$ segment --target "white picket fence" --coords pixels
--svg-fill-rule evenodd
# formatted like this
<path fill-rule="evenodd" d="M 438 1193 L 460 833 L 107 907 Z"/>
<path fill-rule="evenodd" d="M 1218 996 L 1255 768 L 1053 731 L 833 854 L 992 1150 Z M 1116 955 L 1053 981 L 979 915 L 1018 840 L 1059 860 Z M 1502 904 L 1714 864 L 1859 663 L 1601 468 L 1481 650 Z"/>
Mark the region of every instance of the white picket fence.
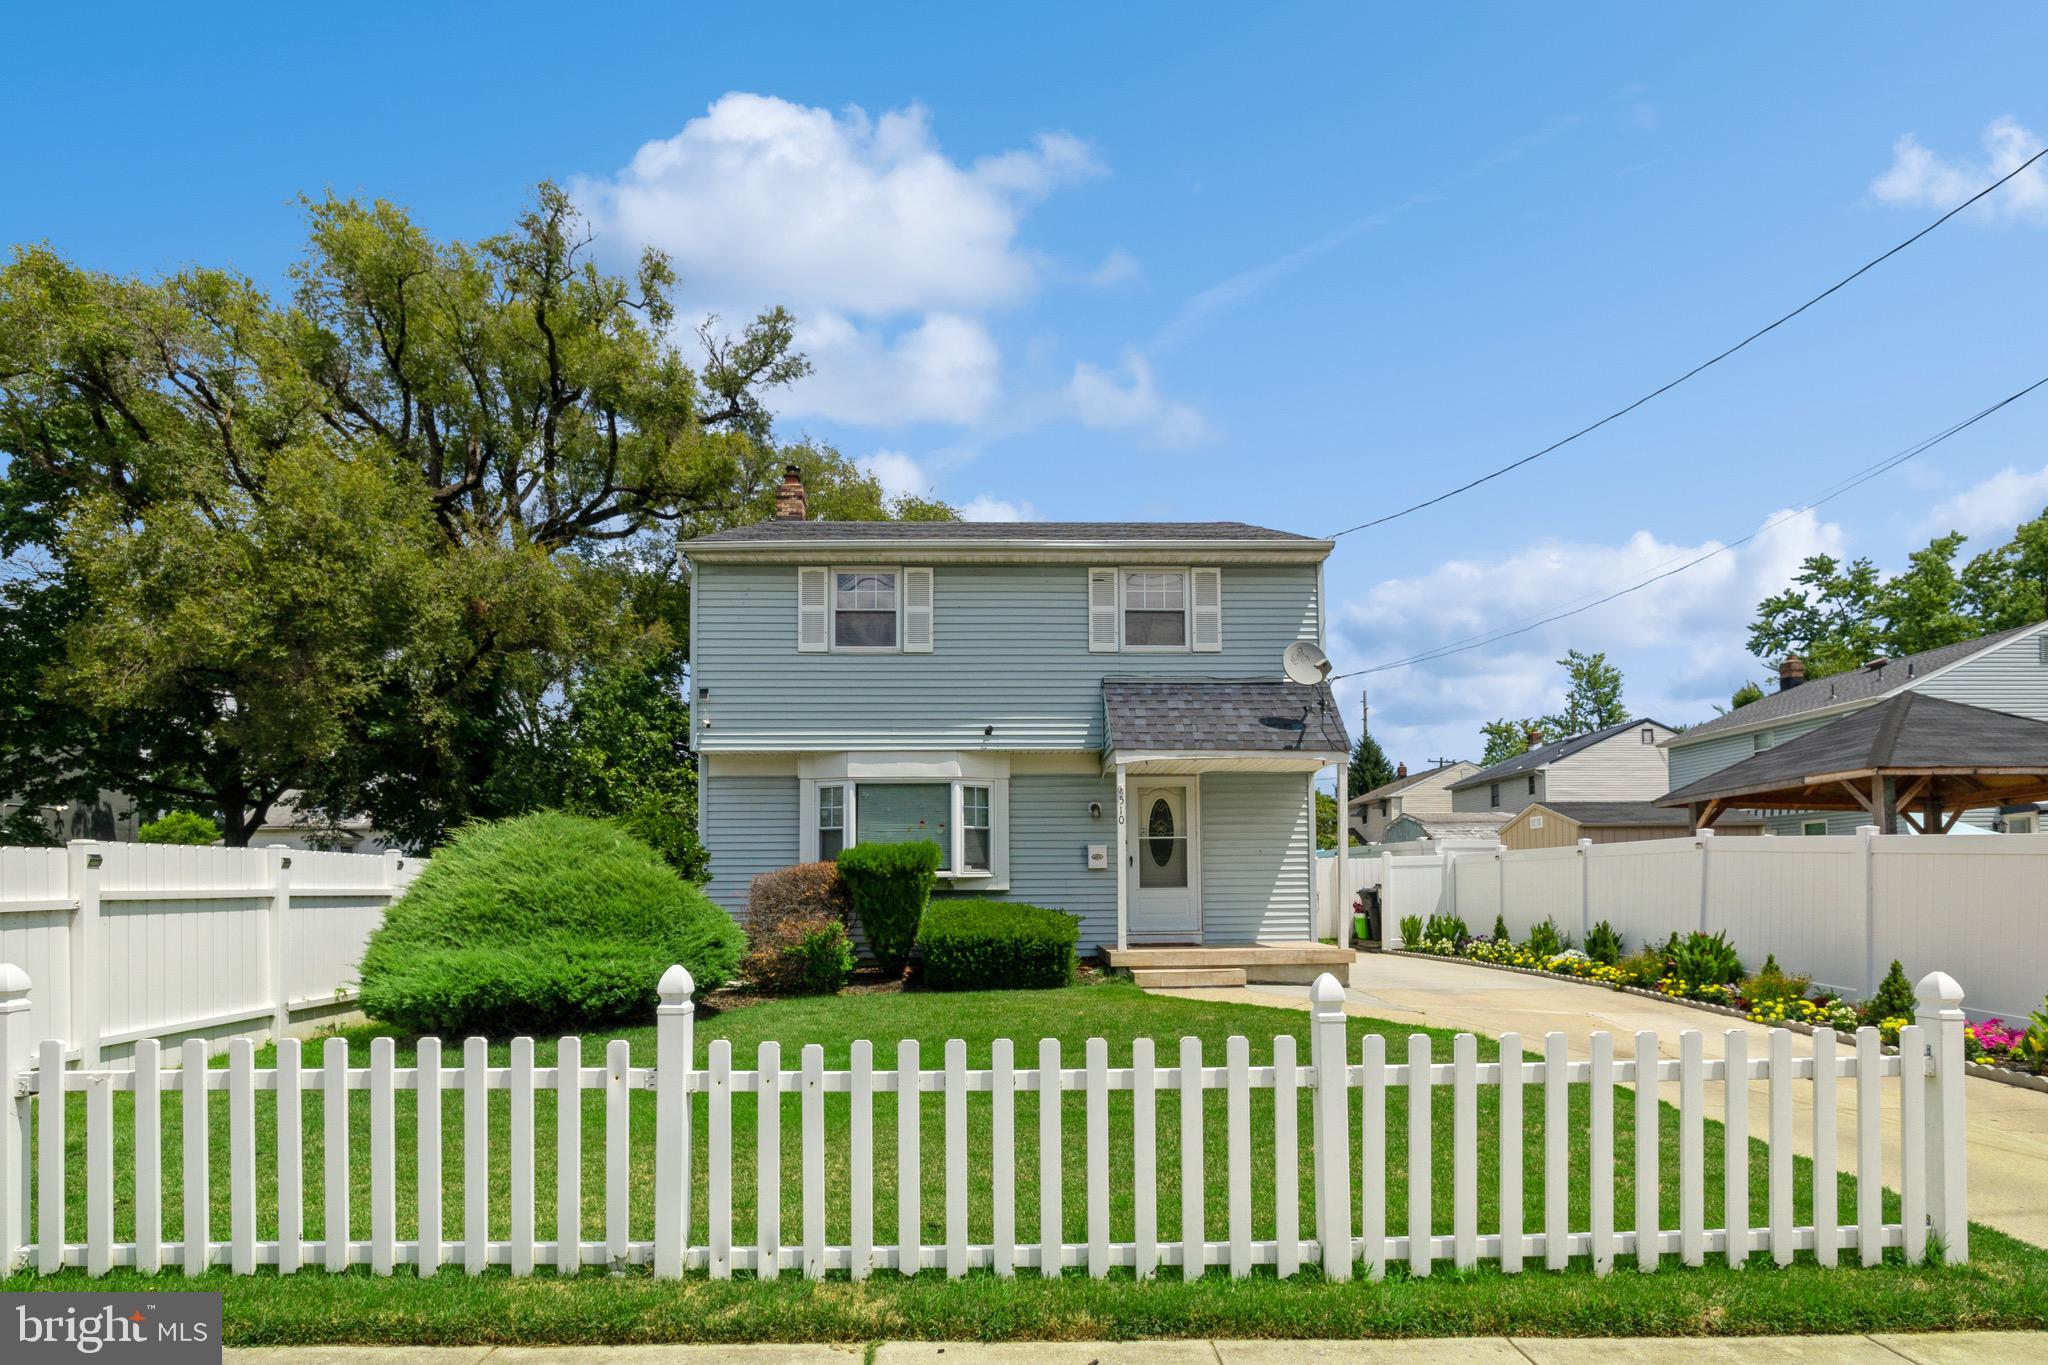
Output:
<path fill-rule="evenodd" d="M 18 964 L 42 985 L 33 1003 L 35 1037 L 63 1039 L 68 1056 L 90 1068 L 107 1055 L 125 1055 L 140 1039 L 195 1035 L 218 1042 L 237 1033 L 280 1035 L 299 1017 L 332 1013 L 352 1001 L 362 947 L 394 899 L 426 863 L 397 854 L 363 855 L 280 848 L 238 849 L 77 841 L 62 849 L 0 848 L 0 961 Z"/>
<path fill-rule="evenodd" d="M 1881 835 L 1871 826 L 1858 835 L 1801 837 L 1699 835 L 1650 841 L 1546 849 L 1458 851 L 1449 855 L 1385 857 L 1383 898 L 1389 934 L 1397 934 L 1401 917 L 1455 912 L 1474 933 L 1490 933 L 1498 914 L 1518 940 L 1547 918 L 1582 945 L 1591 926 L 1606 920 L 1623 936 L 1628 952 L 1674 934 L 1725 932 L 1752 968 L 1772 953 L 1787 971 L 1811 975 L 1819 986 L 1867 998 L 1896 958 L 1913 978 L 1937 969 L 1971 982 L 1974 1015 L 2024 1019 L 2048 994 L 2048 954 L 2012 948 L 2033 941 L 2048 916 L 2048 834 L 1981 837 Z"/>
<path fill-rule="evenodd" d="M 1683 1032 L 1677 1060 L 1659 1059 L 1656 1033 L 1636 1033 L 1633 1058 L 1617 1057 L 1612 1035 L 1594 1034 L 1589 1061 L 1568 1061 L 1563 1034 L 1547 1035 L 1541 1062 L 1524 1061 L 1519 1035 L 1500 1038 L 1502 1063 L 1479 1063 L 1475 1037 L 1458 1035 L 1450 1063 L 1433 1062 L 1429 1037 L 1410 1035 L 1403 1064 L 1374 1033 L 1348 1062 L 1342 988 L 1327 973 L 1313 985 L 1308 1066 L 1285 1035 L 1257 1065 L 1245 1037 L 1230 1037 L 1220 1066 L 1190 1037 L 1164 1067 L 1150 1039 L 1133 1040 L 1127 1065 L 1112 1065 L 1106 1041 L 1088 1039 L 1082 1067 L 1069 1067 L 1055 1039 L 1039 1041 L 1035 1066 L 1019 1068 L 1009 1040 L 994 1042 L 989 1068 L 968 1068 L 964 1042 L 948 1041 L 940 1069 L 925 1069 L 915 1040 L 898 1043 L 895 1070 L 875 1070 L 871 1044 L 855 1042 L 846 1070 L 827 1070 L 815 1043 L 788 1070 L 777 1041 L 760 1043 L 753 1070 L 738 1069 L 724 1039 L 696 1066 L 691 978 L 676 966 L 661 979 L 655 1067 L 632 1067 L 625 1041 L 610 1042 L 603 1067 L 586 1066 L 580 1039 L 562 1038 L 545 1066 L 529 1037 L 513 1040 L 509 1067 L 489 1066 L 485 1039 L 466 1040 L 458 1066 L 443 1066 L 440 1041 L 421 1039 L 413 1066 L 399 1067 L 391 1038 L 374 1039 L 365 1069 L 332 1037 L 311 1069 L 288 1038 L 273 1069 L 255 1069 L 250 1039 L 233 1041 L 226 1070 L 207 1068 L 204 1044 L 187 1042 L 177 1071 L 145 1040 L 131 1069 L 66 1069 L 62 1043 L 44 1043 L 30 1071 L 28 979 L 0 963 L 0 1049 L 11 1112 L 0 1126 L 0 1274 L 25 1261 L 47 1274 L 67 1267 L 253 1271 L 461 1265 L 469 1272 L 651 1263 L 656 1276 L 849 1272 L 1063 1270 L 1247 1274 L 1266 1264 L 1284 1276 L 1307 1264 L 1338 1281 L 1405 1262 L 1412 1274 L 1495 1259 L 1506 1272 L 1588 1256 L 1597 1274 L 1630 1256 L 1646 1271 L 1672 1253 L 1688 1266 L 1767 1249 L 1780 1266 L 1805 1250 L 1830 1267 L 1849 1251 L 1869 1265 L 1892 1246 L 1919 1260 L 1934 1239 L 1949 1262 L 1967 1259 L 1961 990 L 1939 973 L 1922 982 L 1919 1018 L 1888 1056 L 1868 1028 L 1845 1050 L 1825 1031 L 1799 1056 L 1791 1032 L 1773 1031 L 1763 1056 L 1749 1056 L 1747 1031 L 1730 1029 L 1713 1059 L 1698 1031 Z M 1085 1241 L 1065 1240 L 1062 1104 L 1040 1104 L 1037 1232 L 1018 1226 L 1016 1097 L 1070 1092 L 1083 1095 Z M 1705 1085 L 1729 1080 L 1721 1115 L 1730 1134 L 1747 1135 L 1750 1082 L 1768 1084 L 1768 1219 L 1751 1227 L 1749 1143 L 1728 1143 L 1718 1227 L 1709 1226 Z M 633 1211 L 647 1196 L 629 1180 L 633 1092 L 651 1090 L 656 1111 L 652 1242 L 630 1237 Z M 921 1126 L 926 1095 L 942 1096 L 944 1242 L 922 1240 Z M 164 1094 L 180 1096 L 185 1227 L 210 1230 L 177 1243 L 162 1237 Z M 1227 1240 L 1207 1236 L 1204 1094 L 1226 1093 Z M 536 1097 L 552 1089 L 557 1107 L 557 1222 L 550 1240 L 536 1224 Z M 1406 1089 L 1408 1225 L 1427 1234 L 1388 1235 L 1388 1096 Z M 114 1094 L 134 1093 L 133 1241 L 115 1241 Z M 1590 1225 L 1570 1228 L 1570 1086 L 1590 1087 Z M 1633 1085 L 1635 1225 L 1648 1233 L 1615 1228 L 1615 1086 Z M 258 1238 L 256 1095 L 276 1093 L 276 1239 Z M 583 1092 L 604 1092 L 602 1226 L 582 1225 Z M 461 1093 L 463 1237 L 444 1239 L 442 1096 Z M 228 1096 L 228 1241 L 212 1241 L 207 1108 L 218 1090 Z M 304 1228 L 302 1102 L 320 1093 L 325 1157 L 321 1237 Z M 1479 1095 L 1498 1088 L 1499 1227 L 1479 1228 Z M 893 1095 L 897 1118 L 895 1238 L 877 1225 L 875 1105 Z M 1452 1227 L 1432 1227 L 1432 1108 L 1441 1090 L 1453 1112 Z M 1836 1088 L 1853 1088 L 1857 1147 L 1856 1219 L 1837 1223 Z M 397 1202 L 396 1096 L 417 1091 L 417 1205 L 402 1229 Z M 1128 1238 L 1112 1236 L 1111 1094 L 1129 1093 Z M 68 1092 L 85 1093 L 84 1243 L 66 1240 L 67 1198 L 82 1176 L 66 1164 Z M 1813 1191 L 1803 1223 L 1795 1210 L 1793 1093 L 1802 1081 L 1812 1088 Z M 1885 1090 L 1896 1091 L 1902 1220 L 1882 1221 L 1880 1124 Z M 1523 1226 L 1524 1114 L 1542 1115 L 1543 1225 Z M 784 1095 L 799 1095 L 799 1225 L 783 1228 Z M 846 1178 L 828 1188 L 825 1096 L 845 1094 L 850 1108 Z M 1178 1123 L 1180 1208 L 1158 1208 L 1159 1123 Z M 1660 1169 L 1658 1085 L 1679 1084 L 1678 1170 Z M 509 1095 L 509 1161 L 502 1189 L 491 1180 L 490 1096 L 500 1089 Z M 751 1159 L 755 1172 L 754 1245 L 735 1245 L 734 1174 Z M 350 1170 L 365 1160 L 373 1173 L 368 1241 L 351 1236 Z M 707 1124 L 707 1208 L 692 1209 L 692 1124 Z M 734 1112 L 751 1094 L 758 1120 L 754 1152 L 734 1151 Z M 348 1110 L 355 1091 L 368 1096 L 368 1151 L 351 1150 Z M 1678 1181 L 1678 1226 L 1659 1227 L 1659 1181 Z M 1251 1095 L 1273 1091 L 1271 1130 L 1253 1135 Z M 827 1243 L 828 1198 L 848 1212 L 849 1241 Z M 1254 1143 L 1271 1144 L 1271 1185 L 1254 1190 Z M 970 1187 L 990 1192 L 988 1225 L 970 1226 Z M 1315 1225 L 1298 1226 L 1305 1145 Z M 970 1134 L 968 1098 L 987 1094 L 987 1130 Z M 491 1209 L 509 1207 L 509 1238 L 491 1237 Z M 1312 1118 L 1304 1135 L 1296 1113 L 1305 1090 Z M 28 1223 L 32 1174 L 38 1202 L 33 1238 Z M 40 1169 L 28 1170 L 33 1122 Z"/>

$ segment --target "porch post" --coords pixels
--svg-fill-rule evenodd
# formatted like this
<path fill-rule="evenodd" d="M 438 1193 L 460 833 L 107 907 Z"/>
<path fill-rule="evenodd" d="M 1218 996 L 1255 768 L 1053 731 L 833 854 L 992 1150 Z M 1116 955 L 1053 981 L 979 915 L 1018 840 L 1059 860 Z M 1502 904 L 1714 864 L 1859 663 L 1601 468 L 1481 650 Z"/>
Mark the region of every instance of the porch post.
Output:
<path fill-rule="evenodd" d="M 1127 846 L 1126 779 L 1125 766 L 1120 762 L 1115 767 L 1115 818 L 1116 834 L 1113 867 L 1116 883 L 1116 945 L 1119 950 L 1128 948 L 1128 893 L 1126 872 Z"/>

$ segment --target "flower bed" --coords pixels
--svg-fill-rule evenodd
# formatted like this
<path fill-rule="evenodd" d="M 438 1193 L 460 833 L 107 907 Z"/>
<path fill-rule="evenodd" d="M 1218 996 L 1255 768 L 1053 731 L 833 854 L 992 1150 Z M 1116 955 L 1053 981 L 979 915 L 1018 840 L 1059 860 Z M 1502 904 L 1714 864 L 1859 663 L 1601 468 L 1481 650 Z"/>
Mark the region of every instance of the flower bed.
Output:
<path fill-rule="evenodd" d="M 1401 922 L 1403 951 L 1561 977 L 1686 1003 L 1771 1026 L 1786 1026 L 1805 1033 L 1821 1027 L 1848 1034 L 1863 1026 L 1876 1027 L 1885 1046 L 1895 1046 L 1900 1030 L 1913 1022 L 1913 991 L 1898 961 L 1869 1000 L 1853 1001 L 1827 990 L 1814 991 L 1810 977 L 1786 974 L 1770 955 L 1756 973 L 1746 973 L 1733 945 L 1720 935 L 1672 936 L 1663 946 L 1645 945 L 1624 959 L 1620 937 L 1603 921 L 1587 938 L 1599 956 L 1578 948 L 1551 922 L 1536 926 L 1526 941 L 1516 944 L 1499 918 L 1491 935 L 1471 935 L 1456 916 L 1435 916 L 1426 922 L 1411 916 Z M 1970 1025 L 1965 1032 L 1966 1059 L 1976 1074 L 2020 1079 L 2031 1088 L 2048 1088 L 2048 1004 L 2029 1021 L 2015 1025 L 1994 1019 Z"/>

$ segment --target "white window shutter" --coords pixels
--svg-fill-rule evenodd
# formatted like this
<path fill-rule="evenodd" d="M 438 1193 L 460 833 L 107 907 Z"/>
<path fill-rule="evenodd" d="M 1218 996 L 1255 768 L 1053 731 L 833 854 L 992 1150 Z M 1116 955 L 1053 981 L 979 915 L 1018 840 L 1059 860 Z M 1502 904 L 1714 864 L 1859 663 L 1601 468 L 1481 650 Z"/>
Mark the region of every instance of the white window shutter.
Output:
<path fill-rule="evenodd" d="M 1190 586 L 1192 610 L 1191 649 L 1195 652 L 1221 652 L 1222 645 L 1220 568 L 1195 568 L 1190 571 Z"/>
<path fill-rule="evenodd" d="M 933 648 L 933 570 L 929 568 L 906 568 L 901 570 L 903 614 L 902 652 L 931 652 Z"/>
<path fill-rule="evenodd" d="M 823 568 L 800 567 L 799 572 L 798 629 L 797 649 L 801 652 L 823 652 L 829 649 L 829 571 Z"/>
<path fill-rule="evenodd" d="M 1118 574 L 1114 568 L 1098 568 L 1089 570 L 1089 652 L 1117 652 L 1119 640 L 1118 619 Z"/>

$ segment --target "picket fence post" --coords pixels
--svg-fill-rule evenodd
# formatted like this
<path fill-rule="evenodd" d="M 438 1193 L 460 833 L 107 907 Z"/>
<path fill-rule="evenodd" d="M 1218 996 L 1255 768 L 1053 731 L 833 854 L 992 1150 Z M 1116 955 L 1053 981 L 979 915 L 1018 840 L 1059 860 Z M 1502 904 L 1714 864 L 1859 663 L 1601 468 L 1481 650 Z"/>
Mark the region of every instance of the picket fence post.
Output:
<path fill-rule="evenodd" d="M 1967 1020 L 1960 1006 L 1965 995 L 1957 982 L 1947 974 L 1936 970 L 1922 979 L 1916 989 L 1917 1017 L 1933 1062 L 1924 1079 L 1925 1096 L 1928 1215 L 1932 1233 L 1941 1242 L 1944 1259 L 1952 1265 L 1968 1260 L 1968 1219 L 1966 1193 L 1964 1086 L 1964 1032 Z"/>
<path fill-rule="evenodd" d="M 67 845 L 68 889 L 78 906 L 71 921 L 68 948 L 71 990 L 69 1042 L 77 1050 L 79 1067 L 87 1069 L 99 1066 L 101 1007 L 99 944 L 102 932 L 101 913 L 101 844 L 90 840 L 73 840 Z"/>
<path fill-rule="evenodd" d="M 1319 974 L 1311 989 L 1312 1060 L 1316 1070 L 1315 1093 L 1314 1174 L 1316 1189 L 1317 1228 L 1325 1277 L 1334 1281 L 1349 1281 L 1352 1269 L 1352 1241 L 1349 1124 L 1347 1085 L 1348 1068 L 1343 989 L 1332 973 Z"/>
<path fill-rule="evenodd" d="M 30 1101 L 27 1091 L 17 1091 L 20 1077 L 29 1069 L 31 1054 L 29 1010 L 30 979 L 25 971 L 14 964 L 0 963 L 0 1279 L 20 1266 L 29 1243 L 30 1169 Z"/>
<path fill-rule="evenodd" d="M 690 1185 L 689 1155 L 691 1136 L 688 1110 L 689 1076 L 693 1066 L 694 982 L 689 972 L 679 964 L 667 968 L 658 985 L 656 1081 L 656 1191 L 654 1272 L 657 1278 L 678 1279 L 682 1273 L 688 1236 Z"/>

